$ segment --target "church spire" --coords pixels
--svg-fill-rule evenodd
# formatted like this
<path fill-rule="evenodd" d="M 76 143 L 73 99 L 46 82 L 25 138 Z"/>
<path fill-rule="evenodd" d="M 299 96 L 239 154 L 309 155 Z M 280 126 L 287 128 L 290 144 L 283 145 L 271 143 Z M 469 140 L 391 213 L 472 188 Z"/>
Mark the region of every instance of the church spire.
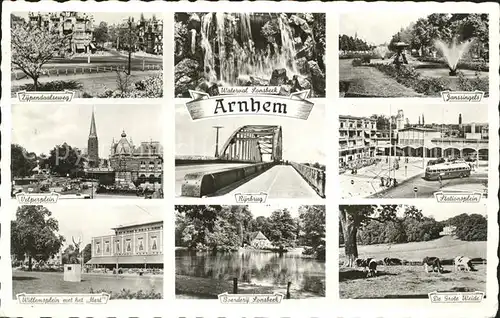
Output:
<path fill-rule="evenodd" d="M 96 126 L 95 121 L 94 110 L 93 108 L 92 113 L 90 129 L 89 137 L 97 137 Z"/>

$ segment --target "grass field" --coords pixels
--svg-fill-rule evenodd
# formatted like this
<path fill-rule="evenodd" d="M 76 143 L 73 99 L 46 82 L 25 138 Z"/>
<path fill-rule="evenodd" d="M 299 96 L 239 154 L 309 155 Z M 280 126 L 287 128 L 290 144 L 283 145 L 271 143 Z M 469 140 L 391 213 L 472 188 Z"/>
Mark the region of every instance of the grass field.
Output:
<path fill-rule="evenodd" d="M 80 283 L 74 282 L 67 282 L 63 280 L 63 273 L 12 271 L 13 297 L 15 299 L 15 294 L 22 293 L 32 294 L 37 293 L 89 293 L 91 288 L 94 290 L 99 290 L 103 289 L 108 291 L 117 292 L 123 289 L 128 289 L 132 292 L 136 292 L 140 290 L 147 292 L 153 289 L 158 293 L 163 294 L 163 276 L 128 276 L 124 275 L 118 276 L 110 275 L 88 274 L 82 274 L 82 280 Z"/>
<path fill-rule="evenodd" d="M 476 271 L 466 272 L 454 272 L 453 266 L 443 266 L 445 273 L 426 273 L 422 266 L 388 266 L 380 265 L 376 268 L 379 274 L 375 277 L 367 278 L 361 268 L 340 268 L 339 279 L 340 298 L 428 298 L 427 294 L 434 291 L 486 291 L 486 265 L 475 265 Z M 426 256 L 436 256 L 442 259 L 450 259 L 460 255 L 464 255 L 473 258 L 486 258 L 486 242 L 466 242 L 457 240 L 448 236 L 428 242 L 418 242 L 392 245 L 384 244 L 364 246 L 358 246 L 360 258 L 371 257 L 382 259 L 386 257 L 397 258 L 413 261 L 420 261 Z M 344 251 L 342 247 L 340 259 L 344 259 Z"/>

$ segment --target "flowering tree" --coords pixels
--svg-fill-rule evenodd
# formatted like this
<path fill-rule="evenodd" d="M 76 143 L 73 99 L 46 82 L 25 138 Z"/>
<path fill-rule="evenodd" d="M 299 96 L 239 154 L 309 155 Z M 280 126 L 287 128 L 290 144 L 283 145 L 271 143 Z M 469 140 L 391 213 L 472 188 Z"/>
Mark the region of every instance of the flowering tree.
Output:
<path fill-rule="evenodd" d="M 12 65 L 17 67 L 33 80 L 34 84 L 34 91 L 38 90 L 38 80 L 43 71 L 41 70 L 44 65 L 57 55 L 64 52 L 64 48 L 69 38 L 61 34 L 56 30 L 51 30 L 39 27 L 33 27 L 25 23 L 20 23 L 15 25 L 11 29 L 11 43 Z"/>

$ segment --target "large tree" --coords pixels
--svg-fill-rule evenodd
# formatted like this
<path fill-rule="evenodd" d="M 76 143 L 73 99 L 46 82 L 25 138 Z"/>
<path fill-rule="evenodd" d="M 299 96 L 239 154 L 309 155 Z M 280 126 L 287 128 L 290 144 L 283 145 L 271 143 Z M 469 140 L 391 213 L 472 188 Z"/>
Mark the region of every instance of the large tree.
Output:
<path fill-rule="evenodd" d="M 17 177 L 24 177 L 28 176 L 32 174 L 32 170 L 36 167 L 37 163 L 36 162 L 37 158 L 35 153 L 29 152 L 21 146 L 16 144 L 11 144 L 11 174 L 12 178 Z"/>
<path fill-rule="evenodd" d="M 83 262 L 85 265 L 91 258 L 91 245 L 90 243 L 86 245 L 82 252 Z"/>
<path fill-rule="evenodd" d="M 285 250 L 285 249 L 290 247 L 294 247 L 296 238 L 296 224 L 289 211 L 285 207 L 285 209 L 274 210 L 269 218 L 269 222 L 271 226 L 270 231 L 268 238 L 273 244 L 281 250 Z"/>
<path fill-rule="evenodd" d="M 60 176 L 67 176 L 65 175 L 75 176 L 83 170 L 83 158 L 79 150 L 72 147 L 66 143 L 61 144 L 63 145 L 58 145 L 51 150 L 47 162 L 51 172 L 58 174 Z"/>
<path fill-rule="evenodd" d="M 11 62 L 13 66 L 18 68 L 33 80 L 34 90 L 37 91 L 39 86 L 38 80 L 43 71 L 43 66 L 55 57 L 64 54 L 66 45 L 68 41 L 68 37 L 59 33 L 59 30 L 42 27 L 28 23 L 16 23 L 11 29 Z"/>
<path fill-rule="evenodd" d="M 398 213 L 402 211 L 403 217 L 399 219 L 403 221 L 407 218 L 422 219 L 422 212 L 413 206 L 407 206 L 403 208 L 399 205 L 339 205 L 339 211 L 340 221 L 342 229 L 345 246 L 345 253 L 346 259 L 344 266 L 352 267 L 356 258 L 358 257 L 357 240 L 357 233 L 359 228 L 364 225 L 370 220 L 374 220 L 380 222 L 394 221 L 398 220 Z"/>
<path fill-rule="evenodd" d="M 22 206 L 17 209 L 16 216 L 16 220 L 11 222 L 11 254 L 15 255 L 20 260 L 28 259 L 28 269 L 32 271 L 32 263 L 33 259 L 37 261 L 46 261 L 51 257 L 58 253 L 64 241 L 64 237 L 57 233 L 59 229 L 57 220 L 50 216 L 53 214 L 46 208 L 42 206 Z"/>
<path fill-rule="evenodd" d="M 110 40 L 110 36 L 108 31 L 108 27 L 107 22 L 103 21 L 101 22 L 100 22 L 99 26 L 95 28 L 93 33 L 94 39 L 95 42 L 101 44 L 101 46 L 104 46 L 104 43 L 108 42 Z"/>
<path fill-rule="evenodd" d="M 309 205 L 299 207 L 299 216 L 301 223 L 302 236 L 305 244 L 313 249 L 316 254 L 316 257 L 320 259 L 325 259 L 326 243 L 325 236 L 326 230 L 326 210 L 324 205 Z"/>

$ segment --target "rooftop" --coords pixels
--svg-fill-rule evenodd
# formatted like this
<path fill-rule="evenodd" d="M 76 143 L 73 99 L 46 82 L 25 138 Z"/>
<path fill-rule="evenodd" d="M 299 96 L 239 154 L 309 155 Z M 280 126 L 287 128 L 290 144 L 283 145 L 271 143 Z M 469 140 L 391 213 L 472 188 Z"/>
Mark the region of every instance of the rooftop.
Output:
<path fill-rule="evenodd" d="M 116 230 L 130 228 L 142 226 L 155 224 L 159 224 L 159 223 L 163 224 L 163 220 L 153 220 L 153 221 L 138 223 L 132 223 L 123 225 L 119 225 L 116 227 L 111 229 Z"/>

